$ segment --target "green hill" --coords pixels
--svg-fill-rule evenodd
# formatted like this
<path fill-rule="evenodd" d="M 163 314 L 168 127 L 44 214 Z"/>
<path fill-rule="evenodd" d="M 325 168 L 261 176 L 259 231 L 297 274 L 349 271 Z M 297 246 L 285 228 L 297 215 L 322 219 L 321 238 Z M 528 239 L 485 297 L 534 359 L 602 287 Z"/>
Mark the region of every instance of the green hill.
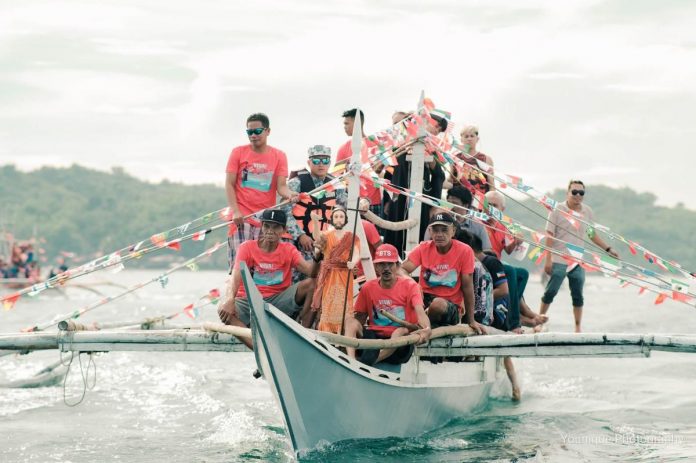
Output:
<path fill-rule="evenodd" d="M 39 237 L 45 239 L 46 265 L 50 265 L 61 251 L 72 252 L 79 256 L 73 264 L 86 261 L 104 253 L 112 252 L 146 238 L 157 232 L 164 231 L 226 206 L 224 189 L 211 185 L 186 185 L 165 181 L 155 184 L 143 181 L 129 175 L 118 167 L 107 173 L 74 165 L 68 168 L 45 167 L 25 174 L 11 165 L 0 167 L 0 197 L 4 198 L 0 210 L 0 225 L 4 224 L 17 238 Z M 218 230 L 203 242 L 188 242 L 183 244 L 181 252 L 167 249 L 155 253 L 153 258 L 142 258 L 137 265 L 161 265 L 169 261 L 192 257 L 219 240 L 224 239 L 225 231 Z M 215 256 L 215 265 L 224 268 L 226 260 L 225 251 L 218 251 Z"/>
<path fill-rule="evenodd" d="M 93 258 L 96 253 L 107 253 L 146 238 L 157 232 L 175 227 L 226 205 L 224 189 L 211 185 L 186 185 L 164 181 L 156 184 L 143 181 L 129 175 L 118 167 L 109 172 L 97 171 L 74 165 L 68 168 L 42 168 L 25 174 L 11 165 L 0 167 L 0 225 L 9 223 L 15 237 L 26 238 L 35 235 L 46 239 L 44 246 L 49 265 L 61 251 L 73 252 L 82 258 L 80 262 Z M 655 205 L 656 197 L 650 193 L 639 193 L 627 188 L 615 189 L 600 185 L 588 185 L 586 201 L 595 211 L 597 221 L 628 238 L 640 243 L 665 258 L 676 260 L 689 269 L 696 269 L 696 212 L 680 206 L 669 208 Z M 143 258 L 137 265 L 161 265 L 167 261 L 196 255 L 215 241 L 223 239 L 225 232 L 220 230 L 204 242 L 184 243 L 181 253 L 167 249 L 157 253 L 155 258 Z M 506 213 L 522 223 L 539 230 L 544 230 L 545 209 L 529 200 L 518 203 L 509 199 Z M 226 268 L 225 251 L 219 251 L 213 263 L 218 268 Z M 564 200 L 565 189 L 557 189 L 550 194 L 557 200 Z M 630 257 L 626 246 L 618 245 L 622 257 Z M 645 264 L 642 258 L 636 257 L 634 261 Z"/>

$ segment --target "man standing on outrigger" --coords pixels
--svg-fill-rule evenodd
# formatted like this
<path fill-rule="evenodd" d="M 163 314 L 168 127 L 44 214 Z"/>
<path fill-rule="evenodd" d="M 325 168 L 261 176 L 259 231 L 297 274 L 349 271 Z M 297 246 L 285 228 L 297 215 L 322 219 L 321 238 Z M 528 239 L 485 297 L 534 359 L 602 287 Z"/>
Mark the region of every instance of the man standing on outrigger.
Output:
<path fill-rule="evenodd" d="M 466 244 L 453 240 L 455 221 L 451 214 L 437 212 L 432 218 L 429 224 L 432 240 L 421 243 L 409 253 L 401 268 L 409 275 L 420 266 L 419 282 L 424 294 L 424 302 L 427 307 L 427 312 L 432 326 L 457 325 L 462 321 L 461 306 L 465 307 L 464 321 L 479 334 L 483 334 L 484 330 L 474 318 L 474 290 L 472 277 L 475 265 L 474 254 L 471 248 Z"/>
<path fill-rule="evenodd" d="M 547 234 L 546 246 L 559 253 L 547 254 L 544 270 L 550 277 L 541 301 L 540 314 L 546 314 L 565 277 L 568 277 L 572 301 L 575 324 L 575 332 L 581 332 L 581 322 L 584 303 L 583 292 L 585 277 L 585 271 L 576 261 L 569 266 L 567 261 L 563 256 L 568 254 L 568 245 L 584 249 L 584 238 L 586 234 L 598 246 L 613 257 L 618 259 L 619 255 L 586 224 L 593 222 L 593 213 L 591 208 L 583 203 L 586 188 L 581 180 L 571 180 L 568 185 L 566 202 L 558 204 L 556 209 L 549 213 L 546 230 Z M 571 225 L 570 214 L 578 214 L 582 221 L 576 220 L 577 226 Z"/>

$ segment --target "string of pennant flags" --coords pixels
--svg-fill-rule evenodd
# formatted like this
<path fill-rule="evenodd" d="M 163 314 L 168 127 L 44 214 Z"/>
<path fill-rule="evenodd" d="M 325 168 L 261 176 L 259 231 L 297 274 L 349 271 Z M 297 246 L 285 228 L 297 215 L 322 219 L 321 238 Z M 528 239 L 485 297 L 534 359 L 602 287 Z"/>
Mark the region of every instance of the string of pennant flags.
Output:
<path fill-rule="evenodd" d="M 356 171 L 364 184 L 371 182 L 391 193 L 404 195 L 453 212 L 454 205 L 446 201 L 396 186 L 378 176 L 373 169 L 380 164 L 392 169 L 398 162 L 398 156 L 403 155 L 408 147 L 421 140 L 438 163 L 444 166 L 451 166 L 463 174 L 475 174 L 485 183 L 487 174 L 498 181 L 500 190 L 511 188 L 533 199 L 549 211 L 556 210 L 578 230 L 581 224 L 587 225 L 590 233 L 603 232 L 612 240 L 624 243 L 633 255 L 642 254 L 646 261 L 663 271 L 678 276 L 668 281 L 663 279 L 659 273 L 606 255 L 600 255 L 570 243 L 565 243 L 567 252 L 563 256 L 590 271 L 601 271 L 607 276 L 626 278 L 621 284 L 639 286 L 642 294 L 646 289 L 658 292 L 659 303 L 669 297 L 691 305 L 696 294 L 690 292 L 694 277 L 675 261 L 668 261 L 636 242 L 629 240 L 601 224 L 590 221 L 575 211 L 567 212 L 559 210 L 557 201 L 523 182 L 521 177 L 495 172 L 492 166 L 468 154 L 468 150 L 457 141 L 452 132 L 453 124 L 448 124 L 448 130 L 438 138 L 421 130 L 433 121 L 431 113 L 450 120 L 450 114 L 436 107 L 427 97 L 417 112 L 388 128 L 364 137 L 360 154 L 361 162 Z M 45 290 L 63 284 L 67 281 L 96 271 L 112 267 L 114 273 L 122 270 L 125 262 L 165 248 L 180 250 L 182 241 L 203 241 L 209 233 L 227 226 L 234 227 L 231 208 L 227 207 L 206 214 L 189 222 L 170 229 L 64 272 L 52 278 L 1 298 L 3 307 L 9 311 L 23 295 L 34 296 Z M 514 221 L 495 207 L 488 205 L 482 195 L 475 194 L 475 200 L 484 212 L 469 209 L 466 216 L 484 224 L 490 216 L 499 221 L 513 234 L 523 231 L 529 233 L 531 240 L 525 240 L 517 255 L 524 254 L 539 265 L 549 252 L 558 252 L 547 248 L 541 243 L 545 235 Z M 351 172 L 346 163 L 340 167 L 334 179 L 306 194 L 319 199 L 328 192 L 347 187 L 347 177 Z M 635 275 L 619 275 L 631 269 L 639 273 Z M 656 291 L 639 284 L 650 284 L 658 286 Z M 587 252 L 593 261 L 586 261 L 582 258 Z M 248 219 L 262 211 L 258 211 L 243 218 Z M 166 274 L 159 282 L 166 285 Z M 464 159 L 474 160 L 474 165 L 467 163 Z M 657 279 L 660 283 L 651 282 L 648 278 Z M 190 265 L 192 270 L 197 265 L 193 261 Z M 196 230 L 209 224 L 206 229 Z M 286 201 L 272 207 L 282 206 Z M 673 294 L 666 293 L 669 288 Z"/>
<path fill-rule="evenodd" d="M 42 331 L 54 326 L 63 321 L 80 318 L 83 315 L 109 303 L 141 289 L 153 283 L 160 283 L 162 288 L 166 288 L 168 281 L 168 276 L 177 271 L 184 268 L 188 268 L 193 271 L 198 268 L 193 266 L 199 261 L 209 257 L 223 246 L 224 242 L 219 242 L 200 254 L 168 270 L 149 280 L 138 283 L 113 296 L 108 296 L 71 312 L 58 315 L 49 321 L 24 328 L 22 332 L 33 332 Z M 219 298 L 219 291 L 217 291 L 217 298 Z"/>
<path fill-rule="evenodd" d="M 557 239 L 566 247 L 566 253 L 544 246 L 543 241 L 546 235 L 511 219 L 493 206 L 489 206 L 489 213 L 483 212 L 473 209 L 467 209 L 444 200 L 392 184 L 387 180 L 371 175 L 370 179 L 377 185 L 394 194 L 399 194 L 448 211 L 455 215 L 470 218 L 488 228 L 494 228 L 487 223 L 490 218 L 494 218 L 504 224 L 509 231 L 524 242 L 512 255 L 520 261 L 526 257 L 538 265 L 542 263 L 548 254 L 552 253 L 563 257 L 571 265 L 579 265 L 589 271 L 601 271 L 605 276 L 619 278 L 622 283 L 628 283 L 658 293 L 658 303 L 669 297 L 677 301 L 696 306 L 694 300 L 696 294 L 689 292 L 689 285 L 675 279 L 670 281 L 660 280 L 658 274 L 638 266 L 620 260 L 608 255 L 600 255 L 576 245 Z M 637 268 L 641 273 L 659 280 L 653 282 L 640 274 L 634 275 L 627 273 L 632 268 Z M 466 214 L 457 213 L 454 208 L 466 210 Z M 522 230 L 529 234 L 529 238 L 519 234 Z M 586 253 L 591 257 L 591 261 L 583 259 Z M 652 289 L 646 285 L 657 287 Z"/>

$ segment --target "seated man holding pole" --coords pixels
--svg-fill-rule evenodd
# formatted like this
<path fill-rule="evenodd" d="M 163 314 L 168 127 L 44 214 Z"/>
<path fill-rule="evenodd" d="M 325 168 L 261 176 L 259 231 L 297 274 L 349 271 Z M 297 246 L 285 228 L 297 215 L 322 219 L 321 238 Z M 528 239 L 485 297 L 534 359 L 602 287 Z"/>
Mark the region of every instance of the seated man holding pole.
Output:
<path fill-rule="evenodd" d="M 419 334 L 421 343 L 427 342 L 431 336 L 430 321 L 424 310 L 422 295 L 418 284 L 410 278 L 399 275 L 399 260 L 397 248 L 385 243 L 376 250 L 374 260 L 375 270 L 379 278 L 365 283 L 358 296 L 355 306 L 355 318 L 347 318 L 345 332 L 346 336 L 364 338 L 368 332 L 375 337 L 392 339 L 411 334 Z M 399 364 L 406 362 L 413 352 L 413 345 L 391 349 L 382 349 L 368 361 L 364 360 L 370 355 L 363 355 L 362 359 L 364 363 L 372 364 L 386 361 L 390 363 Z M 355 357 L 355 349 L 348 348 L 348 354 Z M 367 320 L 367 329 L 362 328 Z"/>
<path fill-rule="evenodd" d="M 302 310 L 308 310 L 314 286 L 314 280 L 308 279 L 292 285 L 292 269 L 294 268 L 315 279 L 318 268 L 317 262 L 305 261 L 293 244 L 279 241 L 286 230 L 287 215 L 283 210 L 268 209 L 263 212 L 261 219 L 261 234 L 258 240 L 246 241 L 240 245 L 235 260 L 231 278 L 228 283 L 227 299 L 218 307 L 218 314 L 222 323 L 243 327 L 250 327 L 250 311 L 249 302 L 241 280 L 240 262 L 245 262 L 253 276 L 253 280 L 265 301 L 273 305 L 291 317 L 296 318 Z M 253 348 L 250 338 L 239 338 L 249 349 Z"/>
<path fill-rule="evenodd" d="M 453 240 L 455 220 L 449 213 L 437 212 L 430 220 L 429 227 L 432 240 L 421 243 L 410 252 L 401 268 L 408 276 L 416 269 L 421 267 L 419 281 L 424 294 L 424 302 L 427 307 L 426 311 L 433 326 L 456 325 L 462 321 L 461 306 L 465 307 L 464 321 L 478 334 L 484 334 L 483 328 L 474 320 L 474 298 L 473 275 L 475 264 L 475 258 L 472 249 L 466 244 Z"/>

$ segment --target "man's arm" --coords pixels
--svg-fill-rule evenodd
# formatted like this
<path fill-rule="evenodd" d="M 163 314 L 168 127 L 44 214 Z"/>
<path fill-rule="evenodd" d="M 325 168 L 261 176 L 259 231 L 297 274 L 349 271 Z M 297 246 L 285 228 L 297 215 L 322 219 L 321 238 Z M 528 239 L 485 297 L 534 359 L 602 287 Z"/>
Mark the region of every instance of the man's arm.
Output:
<path fill-rule="evenodd" d="M 279 176 L 277 182 L 277 193 L 285 200 L 291 201 L 295 200 L 298 196 L 298 194 L 293 192 L 288 188 L 287 183 L 287 176 Z"/>
<path fill-rule="evenodd" d="M 545 240 L 545 244 L 547 249 L 547 253 L 545 261 L 544 272 L 551 276 L 552 270 L 552 252 L 549 250 L 553 248 L 554 238 L 553 233 L 547 230 L 547 236 Z"/>
<path fill-rule="evenodd" d="M 591 240 L 596 244 L 603 250 L 615 258 L 619 259 L 619 254 L 615 251 L 596 233 L 592 236 Z"/>
<path fill-rule="evenodd" d="M 460 276 L 465 308 L 465 322 L 478 334 L 484 334 L 484 330 L 479 323 L 475 321 L 474 314 L 475 307 L 474 306 L 474 298 L 473 273 L 462 273 Z"/>
<path fill-rule="evenodd" d="M 225 187 L 228 204 L 232 210 L 234 223 L 238 226 L 243 226 L 243 216 L 240 211 L 238 205 L 236 195 L 236 191 L 237 173 L 228 172 L 226 175 Z"/>
<path fill-rule="evenodd" d="M 410 277 L 412 273 L 418 266 L 412 262 L 410 260 L 406 259 L 401 266 L 400 269 L 402 275 Z"/>
<path fill-rule="evenodd" d="M 300 259 L 296 267 L 298 271 L 312 278 L 316 277 L 318 273 L 320 264 L 313 260 L 307 261 L 303 259 Z"/>
<path fill-rule="evenodd" d="M 489 173 L 486 173 L 486 178 L 489 185 L 489 191 L 495 191 L 496 189 L 495 184 L 495 180 L 493 171 Z M 490 156 L 486 155 L 486 162 L 492 169 L 494 165 L 492 158 Z"/>
<path fill-rule="evenodd" d="M 509 288 L 507 283 L 506 281 L 502 283 L 501 283 L 497 286 L 495 286 L 493 290 L 492 295 L 494 299 L 498 299 L 503 297 L 509 295 Z"/>
<path fill-rule="evenodd" d="M 238 267 L 234 267 L 227 289 L 226 295 L 227 299 L 224 303 L 219 305 L 218 312 L 220 319 L 223 323 L 228 324 L 232 316 L 236 317 L 237 315 L 236 311 L 235 298 L 241 283 L 241 273 Z"/>

